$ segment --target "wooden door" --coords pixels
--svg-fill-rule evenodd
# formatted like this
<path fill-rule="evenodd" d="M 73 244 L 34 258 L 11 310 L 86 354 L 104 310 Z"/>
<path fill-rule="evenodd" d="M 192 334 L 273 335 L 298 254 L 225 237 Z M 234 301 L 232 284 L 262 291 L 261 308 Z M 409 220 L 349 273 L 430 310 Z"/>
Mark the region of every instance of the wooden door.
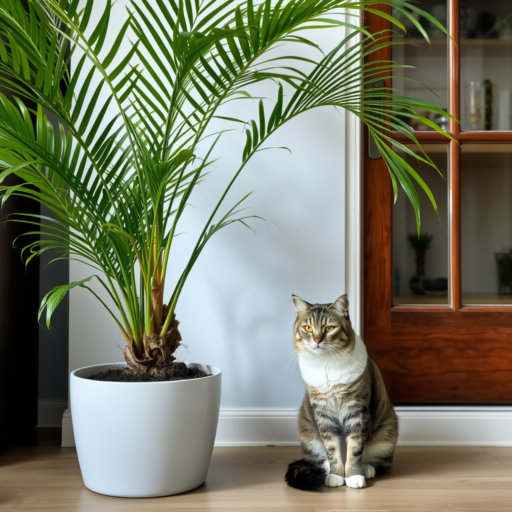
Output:
<path fill-rule="evenodd" d="M 512 230 L 512 187 L 512 132 L 510 128 L 510 93 L 512 89 L 512 77 L 507 74 L 512 67 L 512 43 L 503 33 L 468 32 L 467 17 L 490 9 L 498 4 L 497 20 L 512 12 L 512 5 L 506 0 L 495 2 L 471 1 L 469 5 L 459 5 L 459 0 L 447 0 L 448 28 L 453 40 L 433 38 L 430 46 L 413 37 L 413 50 L 406 50 L 406 64 L 429 65 L 434 71 L 425 72 L 426 79 L 435 82 L 435 73 L 446 73 L 445 97 L 449 110 L 462 124 L 450 119 L 448 129 L 455 140 L 451 142 L 434 132 L 417 128 L 416 136 L 442 168 L 447 181 L 431 181 L 440 192 L 437 199 L 443 206 L 442 230 L 431 220 L 429 229 L 438 232 L 425 254 L 427 272 L 418 279 L 417 265 L 413 277 L 410 270 L 414 253 L 407 243 L 401 226 L 406 224 L 407 207 L 394 207 L 390 178 L 383 159 L 371 159 L 368 154 L 368 134 L 364 138 L 364 335 L 370 356 L 379 364 L 394 404 L 512 404 L 512 299 L 507 273 Z M 383 19 L 370 14 L 365 22 L 374 33 L 389 27 Z M 395 57 L 390 47 L 371 59 L 390 59 Z M 435 285 L 443 282 L 445 277 L 448 283 L 448 293 L 435 292 Z M 421 200 L 422 215 L 431 208 L 424 195 Z M 427 277 L 429 267 L 445 265 L 447 271 L 435 270 Z M 422 2 L 424 10 L 440 2 Z M 397 269 L 400 257 L 406 270 Z M 487 103 L 487 94 L 492 94 L 494 99 Z M 478 105 L 475 118 L 474 106 L 476 96 Z M 428 228 L 422 222 L 422 232 Z M 442 8 L 437 14 L 443 16 Z"/>

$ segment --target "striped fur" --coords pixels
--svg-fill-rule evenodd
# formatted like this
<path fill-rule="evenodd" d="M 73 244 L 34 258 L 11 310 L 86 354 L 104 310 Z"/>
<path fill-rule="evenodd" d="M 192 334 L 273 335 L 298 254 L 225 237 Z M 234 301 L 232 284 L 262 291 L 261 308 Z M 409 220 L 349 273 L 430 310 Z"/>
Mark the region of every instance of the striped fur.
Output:
<path fill-rule="evenodd" d="M 286 478 L 287 483 L 293 487 L 306 490 L 319 489 L 319 475 L 323 470 L 325 478 L 324 484 L 333 487 L 344 485 L 355 488 L 365 487 L 367 479 L 373 478 L 377 471 L 391 469 L 398 432 L 398 421 L 377 365 L 368 357 L 364 343 L 353 331 L 349 317 L 347 296 L 343 295 L 330 305 L 309 304 L 297 297 L 293 296 L 297 317 L 294 327 L 294 347 L 299 356 L 299 364 L 306 387 L 306 392 L 299 416 L 299 430 L 303 459 L 290 465 Z M 341 456 L 346 444 L 346 462 Z"/>

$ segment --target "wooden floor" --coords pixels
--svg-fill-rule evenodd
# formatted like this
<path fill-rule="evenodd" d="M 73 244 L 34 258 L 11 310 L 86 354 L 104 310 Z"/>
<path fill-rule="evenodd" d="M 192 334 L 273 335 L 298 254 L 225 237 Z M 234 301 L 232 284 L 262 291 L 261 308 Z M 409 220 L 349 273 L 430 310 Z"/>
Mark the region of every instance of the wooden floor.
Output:
<path fill-rule="evenodd" d="M 34 436 L 12 445 L 0 453 L 0 511 L 97 512 L 198 511 L 333 512 L 380 512 L 389 511 L 418 512 L 473 511 L 477 512 L 512 511 L 512 448 L 448 447 L 431 448 L 398 447 L 395 458 L 395 467 L 391 473 L 371 481 L 366 489 L 326 488 L 320 493 L 307 493 L 288 488 L 282 479 L 288 462 L 299 457 L 299 449 L 295 447 L 216 448 L 205 485 L 186 494 L 156 499 L 124 499 L 102 496 L 88 490 L 83 486 L 75 449 L 58 447 L 59 431 L 46 429 Z"/>

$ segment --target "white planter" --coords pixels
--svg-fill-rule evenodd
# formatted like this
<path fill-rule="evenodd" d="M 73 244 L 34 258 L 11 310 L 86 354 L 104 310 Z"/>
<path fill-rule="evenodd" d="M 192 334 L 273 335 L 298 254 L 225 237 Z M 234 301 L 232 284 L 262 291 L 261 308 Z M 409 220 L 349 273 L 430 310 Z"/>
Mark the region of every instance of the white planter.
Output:
<path fill-rule="evenodd" d="M 71 373 L 70 390 L 73 428 L 80 467 L 86 487 L 97 493 L 122 497 L 153 497 L 170 495 L 184 492 L 200 486 L 205 480 L 212 453 L 218 423 L 221 389 L 221 371 L 214 367 L 192 363 L 187 364 L 201 369 L 212 376 L 198 379 L 162 382 L 130 383 L 105 382 L 88 380 L 87 377 L 108 369 L 126 365 L 126 363 L 97 365 L 78 369 Z"/>

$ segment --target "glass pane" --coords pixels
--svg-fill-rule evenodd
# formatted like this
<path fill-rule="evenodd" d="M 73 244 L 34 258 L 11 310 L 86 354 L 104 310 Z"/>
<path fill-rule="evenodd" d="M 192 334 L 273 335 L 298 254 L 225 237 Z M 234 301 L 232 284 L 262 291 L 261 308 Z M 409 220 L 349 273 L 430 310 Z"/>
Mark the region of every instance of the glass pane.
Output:
<path fill-rule="evenodd" d="M 512 2 L 508 0 L 468 0 L 462 3 L 460 14 L 461 48 L 461 121 L 463 130 L 511 130 L 512 53 Z"/>
<path fill-rule="evenodd" d="M 393 59 L 396 63 L 415 67 L 406 69 L 399 69 L 394 72 L 395 79 L 393 85 L 399 92 L 407 96 L 427 101 L 447 110 L 448 106 L 448 62 L 447 39 L 446 35 L 423 18 L 419 19 L 431 39 L 431 45 L 426 41 L 412 23 L 394 8 L 393 15 L 403 23 L 407 30 L 407 36 L 396 34 L 394 40 L 405 41 L 409 44 L 393 46 Z M 424 0 L 415 4 L 420 8 L 430 13 L 445 26 L 447 26 L 447 3 L 440 1 L 433 2 Z M 428 117 L 447 129 L 447 117 L 426 113 L 425 117 Z M 413 122 L 412 126 L 414 130 L 423 131 L 432 130 L 429 126 Z M 436 94 L 434 94 L 418 83 L 428 86 Z M 398 77 L 408 78 L 404 81 Z M 419 83 L 409 81 L 414 80 Z M 408 122 L 407 118 L 403 119 Z"/>
<path fill-rule="evenodd" d="M 424 145 L 425 149 L 443 175 L 408 155 L 405 158 L 424 180 L 432 192 L 438 205 L 439 216 L 434 210 L 427 195 L 417 185 L 421 208 L 421 235 L 418 239 L 414 212 L 409 200 L 400 188 L 397 202 L 393 208 L 393 301 L 395 305 L 447 305 L 449 301 L 448 297 L 449 285 L 449 249 L 448 192 L 449 188 L 448 175 L 448 147 L 444 145 Z"/>
<path fill-rule="evenodd" d="M 461 246 L 462 268 L 462 304 L 512 304 L 512 145 L 506 144 L 501 145 L 483 144 L 469 144 L 462 146 L 461 167 Z"/>

